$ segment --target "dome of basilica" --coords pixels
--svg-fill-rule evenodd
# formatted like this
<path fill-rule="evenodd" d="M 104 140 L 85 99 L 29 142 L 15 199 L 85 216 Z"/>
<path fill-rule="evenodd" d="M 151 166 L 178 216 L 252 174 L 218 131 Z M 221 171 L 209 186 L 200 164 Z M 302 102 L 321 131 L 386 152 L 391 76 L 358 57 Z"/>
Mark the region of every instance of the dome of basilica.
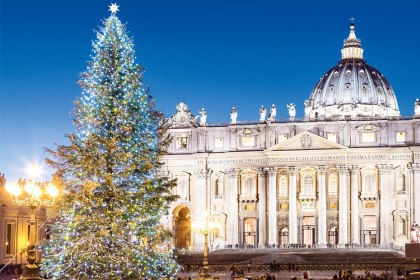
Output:
<path fill-rule="evenodd" d="M 356 37 L 353 22 L 350 26 L 350 35 L 344 42 L 344 46 L 342 50 L 342 60 L 322 77 L 316 85 L 309 99 L 305 101 L 305 118 L 322 118 L 346 116 L 353 117 L 386 117 L 399 116 L 400 112 L 395 94 L 387 79 L 378 70 L 366 63 L 363 57 L 363 50 L 361 46 L 361 41 Z"/>

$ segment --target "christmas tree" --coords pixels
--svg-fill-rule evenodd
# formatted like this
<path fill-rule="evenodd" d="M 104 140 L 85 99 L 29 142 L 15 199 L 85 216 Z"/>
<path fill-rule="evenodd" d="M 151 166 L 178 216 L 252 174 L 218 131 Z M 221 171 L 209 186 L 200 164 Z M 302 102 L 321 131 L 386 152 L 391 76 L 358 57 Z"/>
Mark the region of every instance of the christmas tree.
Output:
<path fill-rule="evenodd" d="M 51 237 L 43 247 L 42 268 L 44 273 L 53 279 L 167 279 L 179 268 L 168 249 L 167 239 L 169 234 L 160 226 L 160 218 L 166 213 L 168 204 L 175 199 L 171 192 L 174 182 L 158 176 L 157 171 L 161 165 L 159 159 L 167 142 L 164 138 L 164 130 L 160 125 L 162 116 L 154 107 L 153 99 L 142 84 L 142 67 L 135 63 L 135 57 L 133 41 L 127 34 L 126 29 L 115 14 L 119 7 L 115 4 L 111 4 L 111 17 L 104 20 L 104 25 L 97 33 L 97 38 L 93 45 L 93 57 L 79 83 L 83 91 L 82 97 L 76 101 L 74 113 L 74 122 L 76 133 L 68 135 L 70 145 L 57 145 L 56 150 L 46 149 L 53 157 L 46 162 L 56 169 L 55 175 L 62 180 L 63 194 L 55 209 L 56 217 L 51 229 Z"/>

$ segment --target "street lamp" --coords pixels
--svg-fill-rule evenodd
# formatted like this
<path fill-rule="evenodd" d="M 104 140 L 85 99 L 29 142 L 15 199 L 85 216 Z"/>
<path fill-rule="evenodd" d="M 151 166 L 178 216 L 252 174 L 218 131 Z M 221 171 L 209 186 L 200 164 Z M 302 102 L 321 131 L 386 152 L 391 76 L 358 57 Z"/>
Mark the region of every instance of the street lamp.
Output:
<path fill-rule="evenodd" d="M 43 183 L 36 182 L 33 180 L 28 180 L 24 179 L 17 182 L 6 182 L 5 189 L 11 196 L 12 202 L 19 206 L 28 206 L 31 210 L 30 216 L 31 217 L 29 222 L 30 226 L 35 225 L 35 211 L 41 208 L 41 206 L 49 207 L 53 205 L 59 192 L 57 188 L 54 184 L 49 182 Z M 39 266 L 35 263 L 36 259 L 35 250 L 35 243 L 31 234 L 29 238 L 31 239 L 27 245 L 27 263 L 23 267 L 22 279 L 27 280 L 34 280 L 43 279 L 39 277 Z"/>
<path fill-rule="evenodd" d="M 211 277 L 208 265 L 208 254 L 209 250 L 208 243 L 208 236 L 209 234 L 213 234 L 218 227 L 218 224 L 213 222 L 214 221 L 209 221 L 208 214 L 209 213 L 205 212 L 204 221 L 200 220 L 196 220 L 192 225 L 195 231 L 200 233 L 204 235 L 204 244 L 203 263 L 203 267 L 200 273 L 200 279 L 212 278 Z"/>

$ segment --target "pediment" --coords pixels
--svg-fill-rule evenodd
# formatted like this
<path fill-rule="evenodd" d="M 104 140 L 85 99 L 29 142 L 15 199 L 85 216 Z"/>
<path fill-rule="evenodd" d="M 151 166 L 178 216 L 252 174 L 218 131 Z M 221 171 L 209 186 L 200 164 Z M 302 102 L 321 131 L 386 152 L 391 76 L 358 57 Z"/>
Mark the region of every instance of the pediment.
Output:
<path fill-rule="evenodd" d="M 273 151 L 298 150 L 320 150 L 343 149 L 348 149 L 347 147 L 324 138 L 307 131 L 298 134 L 276 145 L 265 150 L 266 152 Z"/>

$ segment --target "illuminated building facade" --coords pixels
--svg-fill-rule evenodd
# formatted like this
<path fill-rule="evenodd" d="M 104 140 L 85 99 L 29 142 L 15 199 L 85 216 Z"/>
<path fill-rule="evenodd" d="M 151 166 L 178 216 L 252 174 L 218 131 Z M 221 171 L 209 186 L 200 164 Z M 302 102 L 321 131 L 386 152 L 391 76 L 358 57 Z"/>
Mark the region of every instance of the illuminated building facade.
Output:
<path fill-rule="evenodd" d="M 333 246 L 344 247 L 349 244 L 387 247 L 400 246 L 409 241 L 410 225 L 415 221 L 420 221 L 420 118 L 420 103 L 416 101 L 414 115 L 409 117 L 401 117 L 396 96 L 386 77 L 363 60 L 363 49 L 351 23 L 349 36 L 344 42 L 341 61 L 320 78 L 305 105 L 303 119 L 295 119 L 295 104 L 289 104 L 290 119 L 284 120 L 276 119 L 274 105 L 266 119 L 266 109 L 262 107 L 260 111 L 260 120 L 251 122 L 237 122 L 237 108 L 232 109 L 230 122 L 225 124 L 206 124 L 207 113 L 202 109 L 199 119 L 193 116 L 186 104 L 180 103 L 175 114 L 168 119 L 169 133 L 173 140 L 163 161 L 162 174 L 177 179 L 177 187 L 172 191 L 180 197 L 172 204 L 168 216 L 162 221 L 174 235 L 173 244 L 176 248 L 203 248 L 203 236 L 194 231 L 191 225 L 194 221 L 208 219 L 217 224 L 217 229 L 211 237 L 211 247 L 218 248 L 237 245 L 257 246 L 299 244 L 322 247 Z"/>

